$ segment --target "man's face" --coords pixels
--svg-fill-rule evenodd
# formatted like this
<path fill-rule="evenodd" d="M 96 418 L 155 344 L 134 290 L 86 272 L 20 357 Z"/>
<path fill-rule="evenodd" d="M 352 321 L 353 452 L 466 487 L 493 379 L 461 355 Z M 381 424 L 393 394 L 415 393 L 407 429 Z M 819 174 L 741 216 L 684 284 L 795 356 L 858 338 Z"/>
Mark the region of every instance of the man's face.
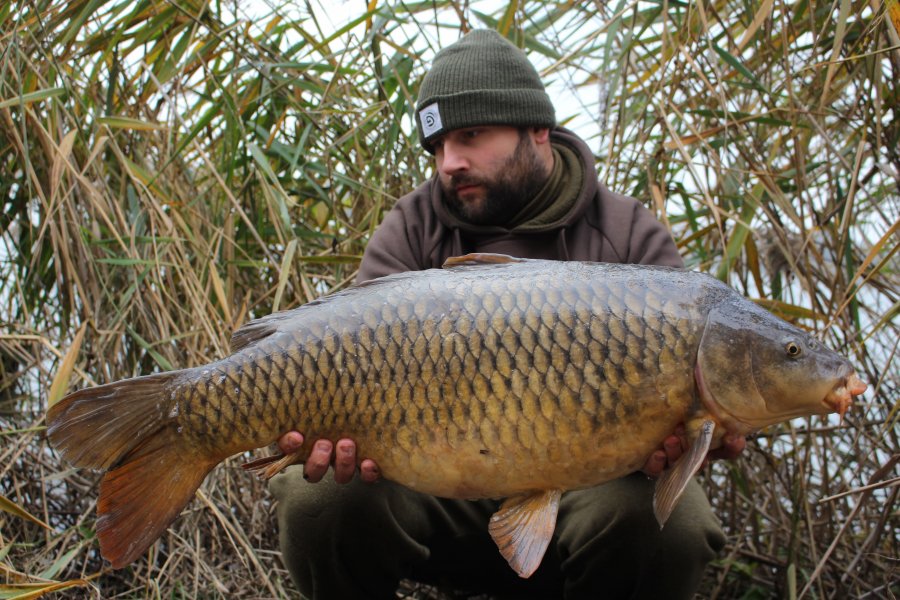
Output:
<path fill-rule="evenodd" d="M 481 126 L 450 131 L 435 141 L 434 146 L 439 179 L 449 209 L 464 221 L 480 225 L 504 225 L 509 223 L 535 195 L 549 177 L 550 168 L 540 157 L 530 130 L 501 126 Z"/>

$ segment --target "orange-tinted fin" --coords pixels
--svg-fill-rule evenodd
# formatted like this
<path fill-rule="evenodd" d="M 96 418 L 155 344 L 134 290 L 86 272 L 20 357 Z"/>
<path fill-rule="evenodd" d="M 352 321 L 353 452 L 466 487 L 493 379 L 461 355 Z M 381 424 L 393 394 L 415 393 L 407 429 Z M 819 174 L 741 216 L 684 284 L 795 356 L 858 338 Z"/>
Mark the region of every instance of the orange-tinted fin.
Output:
<path fill-rule="evenodd" d="M 560 499 L 562 494 L 561 490 L 550 490 L 529 495 L 515 496 L 505 500 L 498 511 L 490 518 L 489 531 L 503 556 L 520 577 L 527 578 L 531 576 L 540 564 L 548 546 L 555 528 Z"/>
<path fill-rule="evenodd" d="M 77 466 L 98 469 L 112 469 L 102 478 L 96 527 L 103 556 L 119 568 L 138 558 L 165 529 L 192 497 L 205 476 L 223 457 L 213 457 L 191 444 L 188 438 L 179 431 L 176 420 L 178 408 L 171 394 L 180 385 L 184 370 L 126 380 L 78 391 L 62 399 L 48 410 L 48 434 L 51 444 L 70 462 Z"/>
<path fill-rule="evenodd" d="M 299 451 L 287 454 L 278 454 L 253 460 L 241 465 L 244 470 L 255 473 L 261 480 L 268 480 L 290 465 L 302 463 L 308 453 L 307 451 Z"/>
<path fill-rule="evenodd" d="M 146 550 L 165 530 L 192 498 L 205 477 L 220 460 L 203 456 L 184 442 L 183 436 L 173 427 L 165 427 L 128 455 L 120 466 L 105 474 L 101 482 L 97 509 L 99 517 L 96 526 L 102 555 L 116 568 L 121 568 L 140 557 Z"/>
<path fill-rule="evenodd" d="M 690 480 L 703 464 L 709 451 L 713 438 L 715 423 L 708 418 L 700 422 L 699 433 L 686 454 L 682 455 L 675 466 L 664 472 L 657 482 L 654 493 L 653 502 L 654 512 L 661 529 L 663 527 L 673 511 Z"/>
<path fill-rule="evenodd" d="M 442 268 L 452 268 L 462 266 L 468 266 L 492 264 L 502 264 L 520 262 L 525 262 L 527 259 L 518 258 L 503 254 L 483 253 L 471 253 L 466 255 L 455 257 L 450 257 L 443 263 Z"/>

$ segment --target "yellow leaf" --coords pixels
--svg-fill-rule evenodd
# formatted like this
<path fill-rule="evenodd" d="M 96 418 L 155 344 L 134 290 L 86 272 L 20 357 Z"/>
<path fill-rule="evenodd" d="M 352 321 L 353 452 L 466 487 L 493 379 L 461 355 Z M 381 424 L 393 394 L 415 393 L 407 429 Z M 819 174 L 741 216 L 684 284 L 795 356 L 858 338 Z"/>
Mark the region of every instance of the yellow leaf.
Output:
<path fill-rule="evenodd" d="M 764 0 L 747 30 L 745 31 L 737 45 L 738 51 L 743 50 L 746 45 L 755 34 L 769 16 L 771 14 L 774 0 Z"/>
<path fill-rule="evenodd" d="M 86 328 L 86 323 L 84 323 L 76 334 L 71 346 L 64 357 L 61 363 L 58 371 L 51 385 L 48 397 L 48 408 L 54 404 L 62 398 L 69 384 L 69 382 L 83 339 Z"/>
<path fill-rule="evenodd" d="M 70 159 L 77 131 L 74 129 L 64 136 L 57 148 L 57 153 L 52 164 L 50 180 L 51 197 L 56 196 L 60 188 L 63 174 Z"/>
<path fill-rule="evenodd" d="M 210 277 L 214 292 L 222 309 L 224 318 L 229 323 L 233 322 L 229 303 L 222 280 L 213 262 L 211 260 L 209 268 Z"/>
<path fill-rule="evenodd" d="M 51 529 L 51 527 L 16 504 L 4 496 L 0 495 L 0 510 L 12 514 L 39 525 L 49 530 Z"/>
<path fill-rule="evenodd" d="M 278 312 L 283 293 L 290 275 L 291 270 L 290 266 L 297 248 L 297 239 L 291 239 L 287 246 L 282 260 L 278 282 L 273 302 L 272 312 Z"/>
<path fill-rule="evenodd" d="M 373 26 L 373 22 L 372 15 L 374 14 L 377 4 L 377 0 L 369 0 L 367 7 L 366 28 L 366 32 L 371 31 Z"/>
<path fill-rule="evenodd" d="M 41 597 L 49 593 L 68 588 L 86 586 L 90 585 L 88 581 L 83 579 L 77 579 L 63 582 L 54 582 L 34 584 L 0 584 L 0 597 L 7 598 L 10 600 L 33 600 Z"/>
<path fill-rule="evenodd" d="M 886 0 L 886 4 L 889 16 L 892 23 L 897 34 L 900 35 L 900 0 Z"/>

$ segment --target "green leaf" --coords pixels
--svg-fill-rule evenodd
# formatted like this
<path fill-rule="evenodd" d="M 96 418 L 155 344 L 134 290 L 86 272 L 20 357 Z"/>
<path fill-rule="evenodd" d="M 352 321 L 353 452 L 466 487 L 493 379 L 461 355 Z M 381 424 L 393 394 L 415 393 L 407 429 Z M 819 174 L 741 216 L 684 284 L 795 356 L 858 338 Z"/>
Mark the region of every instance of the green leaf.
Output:
<path fill-rule="evenodd" d="M 81 30 L 84 23 L 106 0 L 92 0 L 85 4 L 80 12 L 71 22 L 61 38 L 54 42 L 59 46 L 65 46 L 77 36 Z"/>
<path fill-rule="evenodd" d="M 769 93 L 762 85 L 752 72 L 737 58 L 713 42 L 713 47 L 717 54 L 727 63 L 740 73 L 744 78 L 748 80 L 753 88 L 765 93 Z"/>
<path fill-rule="evenodd" d="M 128 117 L 118 116 L 102 116 L 97 118 L 97 123 L 116 129 L 147 130 L 158 130 L 165 129 L 166 125 L 156 123 L 152 123 Z"/>
<path fill-rule="evenodd" d="M 167 371 L 174 370 L 172 364 L 159 353 L 128 324 L 126 328 L 131 337 L 135 340 L 135 342 L 151 356 L 160 367 Z"/>
<path fill-rule="evenodd" d="M 68 566 L 72 559 L 76 556 L 83 550 L 84 546 L 92 543 L 92 539 L 86 539 L 77 544 L 76 546 L 56 559 L 48 568 L 37 576 L 43 579 L 53 579 Z"/>
<path fill-rule="evenodd" d="M 28 93 L 22 95 L 4 100 L 0 100 L 0 109 L 8 108 L 14 106 L 19 106 L 39 101 L 62 96 L 67 93 L 64 87 L 55 87 Z"/>
<path fill-rule="evenodd" d="M 754 189 L 750 197 L 745 198 L 739 219 L 735 224 L 727 243 L 724 257 L 717 270 L 716 277 L 725 282 L 728 275 L 740 254 L 750 232 L 750 225 L 758 207 L 758 202 L 754 198 L 763 195 L 762 185 L 758 184 Z"/>
<path fill-rule="evenodd" d="M 825 315 L 805 307 L 773 299 L 763 298 L 755 298 L 754 302 L 786 320 L 792 321 L 798 319 L 807 319 L 815 321 L 826 321 Z"/>
<path fill-rule="evenodd" d="M 509 33 L 514 23 L 516 12 L 518 9 L 519 4 L 517 0 L 510 0 L 500 20 L 497 24 L 497 31 L 505 37 L 509 37 Z"/>
<path fill-rule="evenodd" d="M 149 266 L 154 267 L 165 266 L 174 267 L 174 263 L 163 261 L 159 261 L 151 259 L 127 258 L 100 258 L 95 261 L 100 264 L 107 264 L 117 266 Z"/>

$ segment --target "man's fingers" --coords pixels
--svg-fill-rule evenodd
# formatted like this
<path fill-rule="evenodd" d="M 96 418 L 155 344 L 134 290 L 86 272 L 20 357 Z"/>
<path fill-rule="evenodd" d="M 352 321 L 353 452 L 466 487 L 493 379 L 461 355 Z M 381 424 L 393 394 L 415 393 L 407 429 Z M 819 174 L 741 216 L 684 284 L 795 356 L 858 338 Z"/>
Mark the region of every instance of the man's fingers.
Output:
<path fill-rule="evenodd" d="M 652 477 L 654 478 L 660 476 L 663 471 L 666 467 L 667 457 L 665 452 L 661 450 L 656 450 L 646 462 L 642 470 L 648 477 Z"/>
<path fill-rule="evenodd" d="M 277 442 L 278 447 L 283 454 L 290 454 L 298 450 L 302 446 L 304 439 L 303 435 L 296 431 L 290 431 L 279 438 Z"/>
<path fill-rule="evenodd" d="M 364 459 L 360 466 L 360 478 L 367 483 L 372 483 L 376 481 L 380 478 L 380 471 L 375 461 L 368 459 Z"/>
<path fill-rule="evenodd" d="M 318 482 L 325 476 L 330 466 L 334 465 L 334 478 L 337 483 L 345 484 L 352 480 L 357 468 L 357 460 L 356 445 L 352 439 L 341 439 L 335 444 L 326 439 L 320 439 L 315 442 L 303 468 L 303 475 L 305 479 L 313 483 Z M 278 445 L 282 452 L 287 454 L 297 450 L 302 446 L 304 438 L 299 432 L 292 431 L 279 438 Z M 376 463 L 370 459 L 364 459 L 360 466 L 360 478 L 364 481 L 370 483 L 380 479 L 380 471 Z"/>
<path fill-rule="evenodd" d="M 335 450 L 334 476 L 336 483 L 347 483 L 352 479 L 356 469 L 356 446 L 352 439 L 342 439 L 337 442 Z"/>
<path fill-rule="evenodd" d="M 727 433 L 722 442 L 722 446 L 714 450 L 710 451 L 709 456 L 712 460 L 723 459 L 731 460 L 738 457 L 746 446 L 746 438 L 743 436 L 734 436 Z"/>
<path fill-rule="evenodd" d="M 668 465 L 670 468 L 679 459 L 683 452 L 682 440 L 676 435 L 670 435 L 664 442 L 663 447 Z"/>
<path fill-rule="evenodd" d="M 315 443 L 309 457 L 304 465 L 304 478 L 311 482 L 316 482 L 320 481 L 327 471 L 331 460 L 332 450 L 332 444 L 329 440 L 321 439 Z"/>

